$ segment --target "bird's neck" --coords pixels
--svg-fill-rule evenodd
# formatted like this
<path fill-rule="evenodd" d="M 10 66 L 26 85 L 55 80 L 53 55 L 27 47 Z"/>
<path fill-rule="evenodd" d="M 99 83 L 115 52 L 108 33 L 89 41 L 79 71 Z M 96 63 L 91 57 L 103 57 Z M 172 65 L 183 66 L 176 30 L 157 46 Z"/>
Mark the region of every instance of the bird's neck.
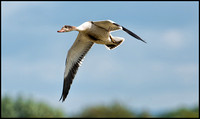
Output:
<path fill-rule="evenodd" d="M 91 23 L 90 22 L 86 22 L 77 27 L 76 28 L 77 31 L 85 31 L 91 28 Z"/>

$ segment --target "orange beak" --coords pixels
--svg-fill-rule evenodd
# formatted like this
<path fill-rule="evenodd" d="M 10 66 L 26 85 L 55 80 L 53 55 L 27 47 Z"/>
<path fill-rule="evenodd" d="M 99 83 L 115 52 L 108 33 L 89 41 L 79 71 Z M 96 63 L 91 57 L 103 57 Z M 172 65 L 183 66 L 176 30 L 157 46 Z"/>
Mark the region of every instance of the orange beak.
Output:
<path fill-rule="evenodd" d="M 62 28 L 63 29 L 56 31 L 60 33 L 65 32 L 66 31 Z"/>

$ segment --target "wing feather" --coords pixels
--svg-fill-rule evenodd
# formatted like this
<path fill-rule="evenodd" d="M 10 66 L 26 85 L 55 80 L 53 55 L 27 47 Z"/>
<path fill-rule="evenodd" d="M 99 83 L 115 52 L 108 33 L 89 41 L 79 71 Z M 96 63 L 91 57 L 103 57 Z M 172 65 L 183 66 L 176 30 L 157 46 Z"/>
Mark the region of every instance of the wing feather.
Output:
<path fill-rule="evenodd" d="M 71 85 L 76 74 L 79 67 L 80 66 L 83 59 L 87 53 L 94 43 L 90 41 L 84 37 L 85 36 L 79 33 L 76 40 L 68 52 L 67 58 L 66 60 L 64 78 L 63 89 L 62 94 L 60 100 L 62 99 L 62 103 L 65 100 L 69 92 Z"/>
<path fill-rule="evenodd" d="M 116 25 L 113 21 L 109 20 L 105 20 L 107 21 L 97 21 L 93 22 L 95 21 L 92 22 L 93 24 L 102 28 L 108 31 L 113 31 L 122 29 L 122 27 L 118 25 Z"/>
<path fill-rule="evenodd" d="M 139 40 L 143 41 L 145 43 L 147 42 L 142 39 L 137 35 L 131 31 L 122 26 L 122 29 L 130 35 L 134 37 Z"/>
<path fill-rule="evenodd" d="M 146 43 L 147 42 L 142 39 L 137 35 L 131 31 L 120 25 L 110 20 L 105 20 L 107 21 L 98 21 L 92 22 L 93 24 L 104 29 L 108 31 L 111 31 L 120 30 L 120 29 L 124 31 L 130 35 L 136 38 L 137 39 L 142 41 Z"/>

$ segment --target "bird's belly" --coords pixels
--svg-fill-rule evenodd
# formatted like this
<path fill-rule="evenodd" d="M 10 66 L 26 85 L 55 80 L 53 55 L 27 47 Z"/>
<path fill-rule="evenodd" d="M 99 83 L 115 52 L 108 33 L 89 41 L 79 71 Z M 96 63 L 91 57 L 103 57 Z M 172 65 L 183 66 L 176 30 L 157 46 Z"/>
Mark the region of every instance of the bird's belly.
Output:
<path fill-rule="evenodd" d="M 93 42 L 99 44 L 107 44 L 111 42 L 110 38 L 109 37 L 109 33 L 101 34 L 94 33 L 96 34 L 93 33 L 94 34 L 89 33 L 91 34 L 88 34 L 89 39 Z"/>
<path fill-rule="evenodd" d="M 108 38 L 102 38 L 94 41 L 93 39 L 94 44 L 95 43 L 100 44 L 106 44 L 110 43 L 110 39 Z"/>

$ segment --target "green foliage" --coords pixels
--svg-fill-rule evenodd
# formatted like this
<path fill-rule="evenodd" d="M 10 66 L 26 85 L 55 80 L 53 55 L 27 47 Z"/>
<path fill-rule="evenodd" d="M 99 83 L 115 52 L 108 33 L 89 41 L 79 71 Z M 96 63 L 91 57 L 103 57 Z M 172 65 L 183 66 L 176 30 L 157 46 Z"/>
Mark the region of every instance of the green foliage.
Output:
<path fill-rule="evenodd" d="M 20 96 L 15 100 L 12 99 L 8 96 L 4 96 L 4 97 L 1 101 L 1 113 L 2 117 L 20 117 L 18 118 L 27 117 L 63 117 L 64 115 L 63 111 L 60 109 L 55 109 L 52 107 L 43 102 L 36 102 L 31 99 L 24 99 Z"/>
<path fill-rule="evenodd" d="M 159 117 L 172 118 L 176 118 L 178 117 L 183 118 L 187 118 L 191 117 L 194 118 L 198 118 L 199 116 L 199 107 L 196 107 L 192 109 L 188 108 L 179 108 L 175 110 L 169 111 L 171 112 L 166 112 L 160 115 L 154 115 L 150 114 L 147 110 L 143 110 L 143 111 L 139 113 L 135 113 L 131 111 L 124 105 L 122 105 L 118 103 L 114 103 L 110 105 L 98 105 L 85 108 L 81 113 L 75 116 L 76 117 L 83 117 L 88 118 L 93 117 L 93 118 L 97 117 L 106 118 L 117 118 L 115 117 L 121 118 L 119 117 L 124 118 L 132 117 L 143 118 L 148 118 Z"/>
<path fill-rule="evenodd" d="M 16 112 L 13 107 L 14 107 L 14 102 L 11 100 L 12 99 L 7 96 L 5 96 L 1 101 L 1 117 L 16 117 L 17 113 L 16 115 Z"/>
<path fill-rule="evenodd" d="M 171 118 L 198 118 L 199 116 L 199 109 L 200 108 L 196 107 L 192 109 L 181 107 L 183 108 L 180 108 L 176 110 L 168 112 L 167 112 L 164 114 L 163 114 L 159 116 L 168 118 L 170 117 Z"/>
<path fill-rule="evenodd" d="M 199 107 L 197 106 L 193 108 L 187 108 L 183 107 L 167 112 L 162 113 L 164 114 L 156 115 L 152 116 L 152 114 L 150 114 L 148 110 L 144 110 L 140 113 L 136 113 L 132 110 L 131 110 L 125 105 L 120 104 L 119 102 L 115 102 L 108 105 L 99 105 L 88 107 L 87 107 L 80 112 L 81 113 L 76 113 L 74 117 L 87 117 L 85 118 L 92 117 L 104 117 L 106 118 L 111 117 L 113 118 L 118 117 L 124 118 L 128 117 L 147 118 L 157 117 L 172 118 L 198 118 L 199 116 Z M 20 118 L 25 117 L 35 117 L 39 118 L 44 117 L 64 117 L 64 112 L 60 109 L 54 108 L 43 102 L 37 102 L 32 99 L 33 98 L 25 99 L 21 97 L 23 96 L 18 96 L 15 100 L 8 96 L 4 96 L 1 101 L 1 117 L 16 117 Z"/>
<path fill-rule="evenodd" d="M 118 103 L 114 103 L 112 104 L 107 106 L 103 105 L 96 106 L 90 107 L 87 108 L 83 110 L 84 111 L 80 113 L 82 114 L 79 114 L 79 117 L 103 117 L 101 118 L 110 117 L 134 117 L 134 113 L 129 110 L 129 109 L 122 105 Z"/>
<path fill-rule="evenodd" d="M 142 118 L 151 118 L 153 116 L 146 110 L 142 111 L 139 115 L 138 113 L 137 117 Z"/>

